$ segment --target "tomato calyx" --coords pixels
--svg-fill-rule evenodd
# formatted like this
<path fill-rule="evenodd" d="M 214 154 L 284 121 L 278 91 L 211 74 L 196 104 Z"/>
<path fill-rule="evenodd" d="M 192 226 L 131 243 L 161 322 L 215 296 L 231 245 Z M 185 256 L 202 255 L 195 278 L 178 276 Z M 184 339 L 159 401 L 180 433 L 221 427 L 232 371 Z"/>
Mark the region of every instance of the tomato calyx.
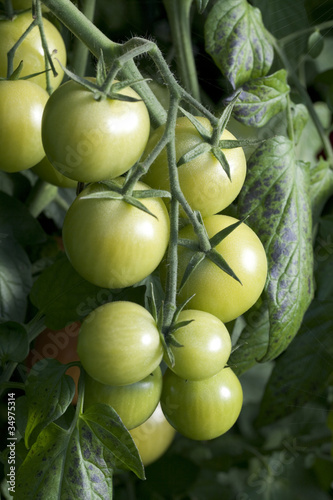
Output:
<path fill-rule="evenodd" d="M 153 189 L 141 190 L 134 190 L 130 193 L 126 193 L 126 186 L 122 187 L 114 181 L 102 181 L 95 184 L 100 186 L 101 189 L 83 196 L 80 199 L 104 199 L 121 200 L 130 205 L 156 218 L 156 215 L 149 210 L 144 204 L 139 201 L 139 199 L 150 198 L 160 198 L 164 197 L 171 198 L 170 192 L 166 191 Z"/>

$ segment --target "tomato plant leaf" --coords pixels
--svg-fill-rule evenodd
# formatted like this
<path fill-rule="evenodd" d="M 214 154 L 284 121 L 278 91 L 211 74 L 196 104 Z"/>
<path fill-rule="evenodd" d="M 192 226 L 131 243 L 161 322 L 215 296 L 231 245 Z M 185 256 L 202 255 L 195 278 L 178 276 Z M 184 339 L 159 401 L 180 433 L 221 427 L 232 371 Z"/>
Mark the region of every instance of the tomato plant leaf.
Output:
<path fill-rule="evenodd" d="M 46 241 L 46 236 L 38 221 L 32 216 L 25 205 L 20 201 L 10 196 L 3 192 L 0 192 L 0 225 L 2 234 L 10 235 L 18 241 L 23 246 L 30 244 L 38 244 Z"/>
<path fill-rule="evenodd" d="M 264 356 L 267 351 L 269 338 L 269 318 L 268 309 L 265 304 L 259 302 L 243 315 L 244 325 L 236 345 L 237 349 L 233 350 L 229 359 L 228 364 L 238 376 L 245 372 L 253 366 Z"/>
<path fill-rule="evenodd" d="M 2 366 L 8 361 L 20 362 L 24 360 L 28 354 L 29 350 L 29 341 L 26 329 L 22 324 L 12 321 L 8 321 L 0 324 L 0 362 Z"/>
<path fill-rule="evenodd" d="M 104 289 L 90 283 L 83 279 L 74 269 L 65 255 L 61 255 L 52 265 L 45 269 L 35 282 L 31 290 L 30 297 L 31 301 L 38 309 L 44 313 L 46 326 L 52 329 L 61 329 L 69 323 L 77 320 L 81 320 L 97 307 L 112 300 L 113 295 L 109 289 Z"/>
<path fill-rule="evenodd" d="M 266 386 L 257 421 L 258 426 L 267 425 L 293 412 L 315 397 L 319 397 L 332 371 L 333 349 L 333 338 L 331 334 L 333 327 L 333 300 L 321 301 L 314 298 L 307 312 L 299 332 L 285 352 L 276 360 L 273 370 Z"/>
<path fill-rule="evenodd" d="M 17 473 L 16 490 L 17 498 L 46 498 L 53 500 L 60 498 L 74 498 L 80 500 L 91 498 L 110 500 L 112 496 L 112 476 L 114 467 L 132 470 L 139 477 L 143 479 L 144 475 L 143 467 L 137 450 L 131 436 L 122 423 L 118 416 L 110 406 L 104 405 L 95 405 L 88 409 L 69 430 L 65 430 L 53 423 L 49 425 L 41 432 L 22 465 Z"/>
<path fill-rule="evenodd" d="M 267 301 L 270 327 L 268 348 L 263 360 L 273 359 L 283 352 L 297 333 L 306 310 L 313 296 L 313 282 L 312 218 L 309 194 L 309 175 L 307 167 L 304 163 L 296 161 L 292 142 L 281 135 L 268 140 L 253 153 L 249 159 L 248 178 L 239 199 L 239 216 L 248 215 L 250 225 L 258 235 L 265 248 L 268 261 L 268 275 L 264 295 Z"/>
<path fill-rule="evenodd" d="M 223 74 L 229 81 L 233 88 L 237 88 L 249 80 L 265 76 L 270 69 L 273 59 L 273 49 L 263 23 L 259 9 L 253 7 L 245 0 L 218 0 L 210 11 L 205 24 L 205 36 L 206 50 L 212 57 Z"/>
<path fill-rule="evenodd" d="M 297 144 L 300 138 L 305 126 L 307 123 L 309 119 L 309 114 L 307 109 L 305 105 L 300 103 L 301 104 L 293 104 L 292 109 L 292 115 L 294 135 L 294 140 L 295 144 Z"/>
<path fill-rule="evenodd" d="M 74 380 L 69 376 L 64 374 L 67 370 L 67 366 L 54 359 L 49 359 L 45 358 L 34 365 L 29 374 L 26 385 L 26 392 L 28 404 L 28 420 L 25 435 L 25 443 L 27 448 L 29 448 L 40 432 L 44 428 L 50 423 L 55 421 L 64 413 L 74 397 L 75 391 L 75 387 Z"/>
<path fill-rule="evenodd" d="M 310 193 L 312 208 L 313 218 L 315 222 L 321 213 L 322 210 L 329 197 L 333 194 L 333 173 L 328 162 L 321 157 L 317 164 L 311 164 L 310 169 L 310 177 L 311 181 L 310 186 Z"/>
<path fill-rule="evenodd" d="M 316 297 L 320 300 L 325 300 L 329 301 L 333 296 L 333 282 L 332 278 L 333 272 L 333 215 L 326 215 L 319 220 L 319 224 L 318 233 L 315 241 L 314 250 L 314 264 L 316 288 Z"/>
<path fill-rule="evenodd" d="M 193 160 L 202 154 L 207 152 L 211 150 L 212 146 L 208 143 L 203 142 L 197 145 L 180 157 L 177 163 L 177 167 L 179 167 L 184 164 Z"/>
<path fill-rule="evenodd" d="M 244 84 L 238 100 L 234 107 L 234 115 L 237 120 L 248 126 L 261 127 L 267 123 L 272 117 L 284 109 L 287 104 L 287 96 L 290 90 L 286 80 L 287 76 L 286 70 L 282 69 L 271 75 L 267 76 L 250 81 Z"/>
<path fill-rule="evenodd" d="M 27 298 L 32 285 L 31 263 L 24 249 L 8 234 L 4 233 L 0 233 L 0 317 L 1 321 L 12 320 L 14 317 L 17 322 L 24 322 L 27 305 Z"/>

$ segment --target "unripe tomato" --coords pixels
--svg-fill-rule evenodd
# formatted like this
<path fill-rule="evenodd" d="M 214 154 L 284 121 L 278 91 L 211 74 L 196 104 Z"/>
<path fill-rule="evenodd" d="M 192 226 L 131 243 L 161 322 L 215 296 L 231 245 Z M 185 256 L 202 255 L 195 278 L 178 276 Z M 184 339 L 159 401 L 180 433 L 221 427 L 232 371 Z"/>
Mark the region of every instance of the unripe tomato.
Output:
<path fill-rule="evenodd" d="M 74 188 L 77 186 L 77 182 L 63 175 L 53 167 L 53 166 L 49 161 L 45 155 L 44 158 L 36 165 L 31 169 L 39 178 L 43 180 L 48 182 L 53 185 L 64 188 Z"/>
<path fill-rule="evenodd" d="M 230 368 L 224 368 L 214 376 L 198 381 L 192 381 L 183 379 L 167 368 L 163 378 L 163 387 L 161 399 L 161 404 L 164 414 L 171 425 L 179 432 L 190 439 L 199 440 L 206 440 L 213 439 L 225 433 L 234 425 L 241 411 L 243 399 L 242 387 L 237 377 Z"/>
<path fill-rule="evenodd" d="M 263 290 L 267 275 L 267 260 L 264 248 L 257 235 L 243 222 L 215 247 L 229 265 L 241 282 L 239 283 L 206 257 L 194 270 L 181 290 L 178 299 L 183 302 L 194 294 L 187 307 L 208 312 L 216 316 L 224 323 L 231 321 L 245 312 L 257 301 Z M 234 218 L 223 215 L 215 215 L 204 219 L 204 224 L 210 238 L 223 229 L 238 221 Z M 189 248 L 179 247 L 179 281 L 180 281 L 193 253 Z M 191 224 L 180 230 L 178 237 L 198 241 Z"/>
<path fill-rule="evenodd" d="M 16 172 L 30 168 L 40 161 L 45 155 L 41 139 L 41 123 L 43 111 L 48 98 L 47 92 L 37 85 L 29 81 L 21 80 L 9 81 L 11 80 L 0 80 L 0 121 L 1 125 L 0 144 L 0 170 L 7 172 Z"/>
<path fill-rule="evenodd" d="M 84 189 L 71 205 L 65 217 L 63 228 L 63 241 L 68 258 L 77 272 L 87 280 L 99 286 L 109 288 L 120 288 L 131 286 L 145 278 L 157 268 L 165 253 L 169 239 L 169 217 L 163 201 L 159 198 L 147 198 L 140 200 L 156 217 L 146 213 L 122 200 L 114 199 L 82 199 L 86 194 L 103 189 L 100 184 L 91 184 Z M 139 190 L 148 188 L 145 184 L 138 182 L 134 189 Z"/>
<path fill-rule="evenodd" d="M 12 1 L 12 5 L 15 10 L 22 10 L 31 9 L 32 7 L 32 0 L 10 0 Z M 49 9 L 44 5 L 42 5 L 42 11 L 45 12 L 49 12 Z"/>
<path fill-rule="evenodd" d="M 23 60 L 23 66 L 20 77 L 40 72 L 45 71 L 45 67 L 44 50 L 42 46 L 39 29 L 36 25 L 19 46 L 15 53 L 14 60 L 14 70 Z M 31 10 L 18 15 L 12 20 L 0 20 L 0 77 L 7 77 L 7 53 L 26 30 L 33 20 Z M 59 64 L 55 59 L 56 58 L 60 61 L 63 66 L 66 66 L 67 59 L 66 48 L 62 37 L 60 33 L 52 23 L 46 19 L 42 19 L 48 48 L 53 59 L 56 70 L 58 74 L 54 76 L 52 70 L 49 71 L 50 82 L 53 89 L 57 88 L 60 84 L 63 78 L 64 73 Z M 32 78 L 31 81 L 46 89 L 46 75 L 42 74 Z"/>
<path fill-rule="evenodd" d="M 229 163 L 231 181 L 219 162 L 210 151 L 202 154 L 178 167 L 179 180 L 181 189 L 192 209 L 200 211 L 203 216 L 209 216 L 217 213 L 229 206 L 239 193 L 244 183 L 246 172 L 246 160 L 242 147 L 222 150 Z M 176 150 L 176 162 L 186 153 L 196 146 L 203 144 L 204 140 L 191 122 L 185 117 L 179 117 L 175 128 Z M 170 190 L 167 152 L 165 147 L 153 163 L 144 178 L 145 182 L 154 188 Z M 164 124 L 154 132 L 148 142 L 144 155 L 147 156 L 161 138 L 165 128 Z M 220 139 L 227 140 L 233 140 L 237 139 L 225 129 Z M 197 118 L 210 132 L 212 130 L 209 120 L 202 117 Z"/>
<path fill-rule="evenodd" d="M 79 322 L 75 322 L 59 330 L 52 330 L 48 328 L 42 331 L 36 339 L 27 359 L 27 366 L 30 368 L 39 361 L 45 358 L 51 358 L 56 359 L 61 363 L 66 364 L 75 361 L 79 361 L 79 357 L 77 353 L 77 344 L 79 331 L 81 323 Z M 66 374 L 71 376 L 75 382 L 76 390 L 72 403 L 76 404 L 78 395 L 77 391 L 79 378 L 80 374 L 80 370 L 78 366 L 72 366 L 66 372 Z"/>
<path fill-rule="evenodd" d="M 102 403 L 110 405 L 117 413 L 120 417 L 123 423 L 128 429 L 132 429 L 140 425 L 150 417 L 159 403 L 162 389 L 162 373 L 159 365 L 155 370 L 142 380 L 129 385 L 113 386 L 102 384 L 94 379 L 87 375 L 85 379 L 85 388 L 84 407 L 87 408 L 92 405 L 98 403 Z"/>
<path fill-rule="evenodd" d="M 231 342 L 229 332 L 223 323 L 216 317 L 206 312 L 198 310 L 184 310 L 179 314 L 178 321 L 190 321 L 192 322 L 176 330 L 173 334 L 175 340 L 183 347 L 178 347 L 171 344 L 170 347 L 173 353 L 175 361 L 173 368 L 165 355 L 164 359 L 170 369 L 180 377 L 191 380 L 200 380 L 214 375 L 222 369 L 226 364 L 231 352 Z"/>
<path fill-rule="evenodd" d="M 131 430 L 130 433 L 137 447 L 144 466 L 146 466 L 158 460 L 167 450 L 171 444 L 176 433 L 175 429 L 169 424 L 165 417 L 159 404 L 150 418 L 139 426 Z"/>
<path fill-rule="evenodd" d="M 46 155 L 56 169 L 66 176 L 74 180 L 85 182 L 91 182 L 114 178 L 129 170 L 138 160 L 142 154 L 148 139 L 150 128 L 149 114 L 143 101 L 129 102 L 107 98 L 97 101 L 91 92 L 81 85 L 73 81 L 69 81 L 59 87 L 51 96 L 43 116 L 42 137 Z M 129 86 L 117 93 L 140 99 L 137 93 Z"/>
<path fill-rule="evenodd" d="M 124 301 L 106 303 L 93 311 L 84 320 L 80 330 L 78 342 L 78 353 L 84 368 L 91 377 L 106 385 L 128 385 L 142 380 L 155 370 L 160 363 L 163 355 L 159 332 L 152 316 L 146 309 L 135 303 Z"/>

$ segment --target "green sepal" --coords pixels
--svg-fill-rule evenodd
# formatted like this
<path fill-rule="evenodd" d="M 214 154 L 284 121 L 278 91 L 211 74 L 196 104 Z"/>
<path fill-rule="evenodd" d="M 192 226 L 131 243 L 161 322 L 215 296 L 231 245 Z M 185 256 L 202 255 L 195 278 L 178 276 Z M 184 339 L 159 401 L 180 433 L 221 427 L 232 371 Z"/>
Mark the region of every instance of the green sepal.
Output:
<path fill-rule="evenodd" d="M 204 141 L 209 142 L 211 139 L 211 132 L 208 130 L 206 128 L 197 118 L 187 111 L 180 106 L 179 107 L 180 111 L 187 117 L 194 126 L 200 135 L 204 140 Z"/>
<path fill-rule="evenodd" d="M 162 333 L 160 333 L 160 337 L 163 348 L 164 354 L 164 358 L 166 358 L 167 362 L 167 364 L 171 366 L 172 368 L 175 364 L 175 360 L 174 355 L 166 340 L 166 339 Z"/>
<path fill-rule="evenodd" d="M 118 82 L 113 83 L 111 88 L 112 92 L 116 92 L 116 93 L 128 87 L 130 87 L 136 84 L 141 83 L 147 82 L 153 80 L 150 78 L 141 78 L 139 79 L 129 79 L 121 81 L 116 81 Z"/>
<path fill-rule="evenodd" d="M 200 251 L 200 248 L 198 243 L 190 239 L 183 238 L 179 238 L 178 241 L 178 245 L 183 246 L 190 249 L 191 250 L 197 252 L 195 251 Z"/>
<path fill-rule="evenodd" d="M 212 249 L 208 252 L 207 252 L 206 256 L 223 271 L 233 278 L 241 284 L 242 284 L 240 280 L 224 259 L 221 254 L 214 249 Z"/>
<path fill-rule="evenodd" d="M 195 253 L 194 253 L 191 258 L 186 268 L 178 291 L 180 291 L 183 287 L 192 273 L 197 267 L 204 259 L 206 254 L 203 252 L 199 251 Z"/>
<path fill-rule="evenodd" d="M 177 163 L 177 167 L 179 167 L 184 164 L 193 160 L 204 153 L 205 153 L 211 150 L 212 146 L 208 143 L 204 142 L 199 144 L 190 150 L 185 153 L 178 161 Z"/>
<path fill-rule="evenodd" d="M 196 0 L 196 3 L 199 14 L 202 14 L 207 6 L 209 2 L 209 0 Z"/>
<path fill-rule="evenodd" d="M 150 284 L 151 292 L 151 296 L 147 298 L 149 311 L 150 311 L 157 325 L 158 321 L 158 315 L 156 301 L 154 291 L 154 287 L 152 281 Z"/>
<path fill-rule="evenodd" d="M 21 72 L 23 68 L 23 61 L 22 59 L 16 68 L 13 72 L 8 79 L 9 80 L 18 80 L 20 77 Z M 32 74 L 31 76 L 33 76 Z"/>
<path fill-rule="evenodd" d="M 191 319 L 193 320 L 187 320 L 176 323 L 171 326 L 170 332 L 170 336 L 172 336 L 172 334 L 181 328 L 182 328 L 193 322 L 195 320 Z M 183 347 L 183 345 L 181 344 L 173 338 L 172 342 L 169 342 L 176 346 L 179 347 Z"/>
<path fill-rule="evenodd" d="M 268 139 L 245 139 L 227 140 L 223 140 L 223 139 L 219 141 L 219 148 L 224 149 L 234 149 L 240 147 L 244 147 L 242 148 L 249 146 L 251 147 L 259 145 L 266 141 Z"/>
<path fill-rule="evenodd" d="M 212 153 L 214 156 L 219 162 L 223 169 L 227 175 L 230 181 L 231 181 L 230 167 L 227 159 L 225 155 L 222 150 L 218 147 L 213 147 L 212 149 Z"/>
<path fill-rule="evenodd" d="M 175 347 L 185 347 L 177 341 L 174 337 L 171 332 L 170 332 L 167 337 L 167 342 L 168 348 L 171 345 Z"/>
<path fill-rule="evenodd" d="M 233 97 L 232 97 L 223 111 L 221 117 L 219 118 L 218 127 L 220 131 L 220 135 L 222 134 L 231 116 L 234 107 L 241 93 L 240 89 L 234 93 Z"/>
<path fill-rule="evenodd" d="M 123 201 L 148 214 L 152 216 L 157 219 L 157 216 L 150 211 L 146 206 L 137 199 L 132 196 L 127 195 L 123 195 Z"/>
<path fill-rule="evenodd" d="M 101 191 L 90 193 L 86 195 L 81 196 L 81 199 L 105 199 L 122 200 L 124 196 L 120 193 L 114 191 L 108 190 L 110 191 Z"/>
<path fill-rule="evenodd" d="M 169 191 L 163 190 L 154 189 L 150 189 L 148 190 L 135 190 L 132 192 L 132 196 L 137 199 L 146 198 L 171 198 L 171 194 Z"/>
<path fill-rule="evenodd" d="M 107 76 L 107 71 L 103 52 L 101 49 L 100 53 L 100 57 L 98 59 L 96 69 L 96 81 L 98 86 L 102 86 Z"/>
<path fill-rule="evenodd" d="M 217 233 L 211 238 L 210 237 L 210 241 L 212 248 L 214 248 L 224 239 L 242 223 L 246 220 L 246 217 L 234 223 L 223 229 Z"/>

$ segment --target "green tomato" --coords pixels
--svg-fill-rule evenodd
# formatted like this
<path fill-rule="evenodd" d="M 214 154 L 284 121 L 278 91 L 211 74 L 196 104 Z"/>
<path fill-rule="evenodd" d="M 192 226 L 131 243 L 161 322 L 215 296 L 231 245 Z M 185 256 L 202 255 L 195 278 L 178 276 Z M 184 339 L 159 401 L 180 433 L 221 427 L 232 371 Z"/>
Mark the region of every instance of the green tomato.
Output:
<path fill-rule="evenodd" d="M 245 312 L 257 301 L 263 290 L 267 275 L 267 260 L 264 248 L 257 235 L 243 222 L 215 247 L 216 252 L 220 253 L 242 283 L 239 283 L 206 257 L 192 272 L 179 294 L 179 300 L 183 302 L 194 294 L 187 307 L 208 312 L 216 316 L 224 323 L 234 320 Z M 238 221 L 232 217 L 221 215 L 215 215 L 204 219 L 204 225 L 210 238 L 223 229 Z M 180 281 L 193 254 L 189 248 L 179 247 L 179 279 Z M 178 237 L 197 241 L 192 225 L 189 225 L 180 230 Z"/>
<path fill-rule="evenodd" d="M 229 164 L 231 181 L 219 162 L 211 152 L 206 152 L 178 167 L 179 180 L 181 189 L 192 209 L 200 211 L 203 216 L 207 216 L 215 214 L 227 207 L 238 195 L 244 183 L 246 172 L 246 159 L 242 148 L 238 148 L 222 150 Z M 205 142 L 192 123 L 185 116 L 177 119 L 175 131 L 176 145 L 176 162 L 186 153 L 195 147 Z M 167 152 L 165 147 L 153 163 L 143 180 L 154 188 L 170 190 Z M 145 157 L 149 154 L 161 138 L 165 129 L 164 124 L 154 132 L 149 140 L 145 153 Z M 234 136 L 225 129 L 220 139 L 227 140 L 235 140 Z M 210 132 L 212 130 L 209 120 L 202 117 L 197 118 Z"/>
<path fill-rule="evenodd" d="M 155 370 L 142 380 L 129 385 L 115 386 L 106 385 L 101 383 L 87 375 L 85 379 L 85 391 L 84 404 L 85 408 L 97 403 L 101 403 L 109 405 L 117 412 L 127 429 L 132 429 L 140 425 L 150 417 L 156 408 L 160 399 L 162 388 L 162 373 L 159 366 Z"/>
<path fill-rule="evenodd" d="M 185 379 L 194 380 L 198 380 L 213 376 L 225 366 L 231 352 L 231 342 L 229 332 L 223 323 L 216 317 L 206 312 L 198 310 L 184 310 L 179 314 L 178 321 L 190 321 L 192 322 L 180 328 L 173 333 L 174 339 L 183 347 L 178 347 L 171 344 L 170 347 L 174 356 L 175 363 L 172 368 L 166 356 L 163 357 L 170 369 L 179 376 Z"/>
<path fill-rule="evenodd" d="M 46 155 L 55 168 L 64 175 L 76 181 L 91 182 L 114 178 L 129 170 L 140 158 L 148 140 L 150 129 L 150 121 L 147 109 L 143 101 L 131 102 L 106 98 L 98 101 L 94 98 L 94 94 L 81 85 L 73 81 L 68 81 L 57 89 L 50 97 L 43 116 L 42 133 L 43 143 Z M 140 99 L 137 93 L 129 86 L 117 93 Z"/>
<path fill-rule="evenodd" d="M 40 161 L 45 155 L 42 144 L 41 137 L 41 125 L 43 110 L 48 99 L 48 95 L 46 91 L 37 85 L 29 81 L 19 80 L 12 81 L 8 80 L 0 80 L 0 121 L 1 125 L 0 144 L 0 170 L 8 172 L 16 172 L 30 168 Z"/>
<path fill-rule="evenodd" d="M 159 404 L 154 412 L 149 419 L 139 426 L 131 430 L 130 433 L 137 447 L 144 466 L 146 466 L 158 460 L 167 450 L 173 441 L 176 431 L 168 422 L 165 417 Z"/>
<path fill-rule="evenodd" d="M 99 286 L 109 288 L 121 288 L 133 285 L 145 278 L 154 271 L 161 261 L 165 253 L 169 239 L 169 218 L 166 207 L 160 198 L 147 198 L 140 200 L 156 217 L 128 204 L 124 200 L 112 199 L 83 199 L 85 195 L 101 189 L 101 184 L 91 184 L 76 198 L 66 214 L 63 227 L 63 239 L 65 250 L 70 261 L 77 272 L 87 280 Z M 144 184 L 139 182 L 135 187 L 136 191 L 149 188 Z M 123 182 L 124 178 L 118 181 Z"/>
<path fill-rule="evenodd" d="M 110 385 L 126 385 L 135 383 L 145 378 L 157 368 L 161 361 L 163 353 L 159 332 L 156 324 L 150 313 L 144 308 L 138 304 L 126 301 L 119 301 L 105 304 L 92 311 L 84 320 L 79 333 L 78 344 L 78 354 L 84 368 L 91 377 L 103 384 Z"/>
<path fill-rule="evenodd" d="M 190 439 L 199 440 L 206 440 L 213 439 L 227 432 L 235 423 L 241 411 L 243 400 L 243 391 L 238 378 L 228 366 L 213 376 L 199 381 L 185 380 L 167 368 L 163 378 L 163 387 L 161 399 L 161 404 L 164 414 L 171 425 L 179 432 Z"/>
<path fill-rule="evenodd" d="M 15 53 L 14 60 L 14 70 L 22 60 L 23 65 L 21 77 L 40 72 L 45 71 L 45 65 L 44 52 L 38 27 L 36 25 L 19 46 Z M 13 20 L 4 20 L 0 21 L 0 77 L 7 77 L 7 53 L 26 30 L 33 21 L 31 11 L 17 15 Z M 66 66 L 67 59 L 66 48 L 62 36 L 53 24 L 46 19 L 42 19 L 47 43 L 54 62 L 55 68 L 58 74 L 54 76 L 52 70 L 49 71 L 50 82 L 53 89 L 57 88 L 60 84 L 63 78 L 64 73 L 59 64 L 55 59 L 59 60 L 63 66 Z M 46 89 L 46 75 L 42 74 L 31 78 L 31 81 Z"/>
<path fill-rule="evenodd" d="M 53 185 L 64 188 L 74 188 L 77 186 L 77 182 L 66 177 L 56 170 L 53 166 L 49 161 L 46 156 L 40 161 L 40 162 L 31 169 L 39 178 Z"/>
<path fill-rule="evenodd" d="M 12 5 L 15 10 L 22 10 L 31 9 L 32 7 L 32 0 L 10 0 L 12 1 Z M 49 12 L 49 8 L 48 8 L 44 5 L 42 5 L 41 8 L 42 8 L 42 12 Z"/>

